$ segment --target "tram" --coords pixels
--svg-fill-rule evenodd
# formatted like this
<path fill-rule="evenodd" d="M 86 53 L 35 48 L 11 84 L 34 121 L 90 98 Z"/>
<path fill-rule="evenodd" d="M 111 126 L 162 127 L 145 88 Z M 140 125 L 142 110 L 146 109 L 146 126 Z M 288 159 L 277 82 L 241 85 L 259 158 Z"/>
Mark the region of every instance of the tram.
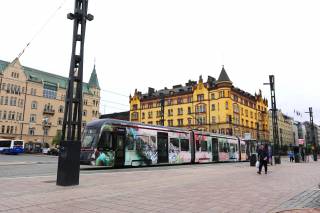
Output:
<path fill-rule="evenodd" d="M 89 122 L 85 127 L 81 142 L 81 146 L 80 163 L 98 166 L 117 167 L 146 166 L 150 165 L 171 164 L 181 164 L 237 161 L 242 161 L 247 160 L 246 145 L 244 141 L 236 137 L 195 130 L 188 130 L 180 128 L 159 126 L 119 120 L 113 119 L 100 119 Z"/>

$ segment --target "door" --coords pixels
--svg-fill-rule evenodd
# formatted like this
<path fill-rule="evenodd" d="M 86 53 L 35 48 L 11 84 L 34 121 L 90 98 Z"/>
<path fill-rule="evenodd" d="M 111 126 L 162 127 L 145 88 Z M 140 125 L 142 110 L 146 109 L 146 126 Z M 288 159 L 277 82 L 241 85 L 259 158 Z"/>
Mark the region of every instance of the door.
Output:
<path fill-rule="evenodd" d="M 123 131 L 118 131 L 114 133 L 115 149 L 115 159 L 114 166 L 117 167 L 123 167 L 125 159 L 125 132 Z"/>
<path fill-rule="evenodd" d="M 168 163 L 168 133 L 164 133 L 158 132 L 157 135 L 157 145 L 158 159 L 158 163 Z"/>
<path fill-rule="evenodd" d="M 212 161 L 219 161 L 218 145 L 218 139 L 216 138 L 212 138 Z"/>

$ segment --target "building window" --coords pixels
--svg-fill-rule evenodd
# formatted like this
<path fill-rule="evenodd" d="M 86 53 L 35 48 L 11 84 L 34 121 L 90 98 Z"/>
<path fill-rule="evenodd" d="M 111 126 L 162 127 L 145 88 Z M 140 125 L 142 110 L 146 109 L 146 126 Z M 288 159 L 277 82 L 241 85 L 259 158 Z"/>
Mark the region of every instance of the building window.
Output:
<path fill-rule="evenodd" d="M 224 98 L 225 96 L 224 90 L 220 91 L 219 92 L 219 98 Z"/>
<path fill-rule="evenodd" d="M 83 121 L 82 124 L 83 129 L 86 125 L 86 121 Z"/>
<path fill-rule="evenodd" d="M 145 117 L 145 113 L 143 111 L 142 113 L 142 119 L 146 118 Z"/>
<path fill-rule="evenodd" d="M 167 100 L 167 104 L 169 107 L 172 103 L 172 100 L 170 99 Z"/>
<path fill-rule="evenodd" d="M 245 116 L 248 117 L 248 110 L 246 108 L 245 112 Z"/>
<path fill-rule="evenodd" d="M 47 89 L 43 89 L 43 97 L 51 99 L 56 99 L 57 92 L 53 90 Z"/>
<path fill-rule="evenodd" d="M 86 116 L 87 114 L 87 110 L 83 110 L 83 116 Z"/>
<path fill-rule="evenodd" d="M 137 110 L 138 109 L 138 105 L 136 104 L 133 105 L 133 110 Z"/>
<path fill-rule="evenodd" d="M 173 116 L 173 109 L 168 109 L 168 116 Z"/>
<path fill-rule="evenodd" d="M 65 108 L 61 105 L 60 104 L 58 111 L 60 112 L 58 113 L 63 113 L 64 109 Z"/>
<path fill-rule="evenodd" d="M 215 98 L 215 93 L 211 93 L 211 99 L 214 100 Z"/>
<path fill-rule="evenodd" d="M 31 104 L 31 108 L 33 109 L 37 109 L 37 102 L 35 101 L 34 100 Z"/>
<path fill-rule="evenodd" d="M 32 96 L 36 96 L 36 89 L 32 88 L 31 89 L 31 94 Z"/>
<path fill-rule="evenodd" d="M 188 125 L 191 125 L 192 123 L 192 119 L 190 118 L 188 118 Z"/>
<path fill-rule="evenodd" d="M 1 133 L 5 133 L 5 126 L 3 125 L 2 124 Z"/>
<path fill-rule="evenodd" d="M 62 125 L 63 123 L 63 118 L 58 118 L 58 125 Z"/>
<path fill-rule="evenodd" d="M 189 96 L 187 99 L 188 103 L 191 103 L 192 101 L 192 96 Z"/>
<path fill-rule="evenodd" d="M 177 104 L 183 104 L 183 100 L 180 96 L 177 100 Z"/>
<path fill-rule="evenodd" d="M 44 131 L 44 135 L 47 136 L 48 136 L 48 128 L 45 128 Z"/>
<path fill-rule="evenodd" d="M 35 135 L 35 128 L 29 128 L 29 135 Z"/>
<path fill-rule="evenodd" d="M 211 107 L 211 111 L 215 111 L 215 104 L 212 104 Z"/>
<path fill-rule="evenodd" d="M 199 104 L 201 105 L 197 105 L 196 108 L 196 113 L 202 113 L 206 112 L 206 106 L 203 104 Z"/>
<path fill-rule="evenodd" d="M 132 114 L 131 112 L 131 119 L 134 120 L 138 120 L 138 113 L 137 112 L 133 112 Z"/>
<path fill-rule="evenodd" d="M 153 114 L 151 110 L 149 113 L 148 111 L 148 117 L 149 119 L 153 117 Z"/>
<path fill-rule="evenodd" d="M 173 120 L 168 120 L 168 126 L 173 126 Z"/>
<path fill-rule="evenodd" d="M 4 97 L 2 95 L 0 98 L 0 105 L 3 105 L 4 101 Z"/>
<path fill-rule="evenodd" d="M 214 116 L 212 116 L 212 123 L 215 124 L 216 122 L 216 117 Z"/>
<path fill-rule="evenodd" d="M 8 96 L 5 97 L 4 105 L 8 105 Z"/>
<path fill-rule="evenodd" d="M 149 109 L 153 108 L 153 103 L 148 103 L 148 107 Z"/>
<path fill-rule="evenodd" d="M 36 115 L 35 114 L 31 114 L 30 117 L 30 121 L 31 123 L 35 123 L 36 121 Z"/>
<path fill-rule="evenodd" d="M 197 95 L 197 101 L 203 101 L 204 99 L 204 94 L 201 94 Z"/>
<path fill-rule="evenodd" d="M 9 134 L 10 134 L 10 126 L 7 126 L 6 133 Z"/>
<path fill-rule="evenodd" d="M 178 119 L 178 126 L 183 126 L 183 119 Z"/>
<path fill-rule="evenodd" d="M 188 107 L 188 114 L 192 114 L 192 110 L 191 107 Z"/>
<path fill-rule="evenodd" d="M 206 124 L 206 118 L 204 117 L 197 117 L 197 119 L 196 117 L 197 125 L 201 125 Z"/>
<path fill-rule="evenodd" d="M 183 108 L 178 108 L 178 115 L 183 115 Z"/>
<path fill-rule="evenodd" d="M 226 101 L 225 105 L 225 109 L 228 110 L 229 106 L 228 101 Z"/>

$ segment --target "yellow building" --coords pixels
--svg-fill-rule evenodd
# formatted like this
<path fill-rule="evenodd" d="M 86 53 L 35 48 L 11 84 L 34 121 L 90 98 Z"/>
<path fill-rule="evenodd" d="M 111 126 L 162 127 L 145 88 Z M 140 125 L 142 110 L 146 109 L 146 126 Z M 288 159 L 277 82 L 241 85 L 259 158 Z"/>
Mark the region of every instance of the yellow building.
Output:
<path fill-rule="evenodd" d="M 64 112 L 66 90 L 68 78 L 27 67 L 21 65 L 17 58 L 11 63 L 0 60 L 0 138 L 23 139 L 26 143 L 42 145 L 46 143 L 50 144 L 53 138 L 62 127 Z M 94 68 L 91 75 L 89 83 L 83 84 L 83 126 L 91 120 L 99 117 L 100 89 L 95 68 Z"/>
<path fill-rule="evenodd" d="M 223 66 L 218 80 L 210 76 L 204 83 L 201 75 L 198 82 L 189 80 L 184 86 L 180 85 L 175 86 L 171 89 L 166 88 L 156 91 L 152 88 L 149 88 L 148 93 L 144 94 L 136 90 L 133 96 L 130 96 L 130 120 L 150 124 L 161 125 L 161 96 L 164 100 L 164 126 L 177 126 L 187 128 L 198 129 L 222 134 L 233 135 L 242 137 L 246 136 L 252 139 L 257 139 L 257 135 L 260 140 L 269 140 L 269 135 L 268 114 L 267 112 L 268 104 L 267 100 L 263 98 L 260 89 L 258 94 L 252 95 L 237 88 L 232 83 Z"/>

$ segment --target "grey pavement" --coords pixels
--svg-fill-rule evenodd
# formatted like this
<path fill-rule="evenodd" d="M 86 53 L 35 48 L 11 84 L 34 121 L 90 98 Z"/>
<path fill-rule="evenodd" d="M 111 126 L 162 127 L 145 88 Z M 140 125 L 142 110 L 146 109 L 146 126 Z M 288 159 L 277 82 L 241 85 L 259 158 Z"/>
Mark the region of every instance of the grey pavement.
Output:
<path fill-rule="evenodd" d="M 106 170 L 99 173 L 85 174 L 81 173 L 79 186 L 61 187 L 55 185 L 56 175 L 25 177 L 0 177 L 0 212 L 135 212 L 246 212 L 278 212 L 286 209 L 292 201 L 304 192 L 315 190 L 320 180 L 319 162 L 302 163 L 296 164 L 283 160 L 281 165 L 269 167 L 270 171 L 267 175 L 257 175 L 255 167 L 248 167 L 249 163 L 243 163 L 195 165 L 157 169 L 151 168 L 145 170 L 133 169 L 121 170 L 121 172 L 113 172 L 116 170 Z M 313 213 L 319 209 L 312 209 Z M 299 202 L 304 203 L 300 198 Z"/>

